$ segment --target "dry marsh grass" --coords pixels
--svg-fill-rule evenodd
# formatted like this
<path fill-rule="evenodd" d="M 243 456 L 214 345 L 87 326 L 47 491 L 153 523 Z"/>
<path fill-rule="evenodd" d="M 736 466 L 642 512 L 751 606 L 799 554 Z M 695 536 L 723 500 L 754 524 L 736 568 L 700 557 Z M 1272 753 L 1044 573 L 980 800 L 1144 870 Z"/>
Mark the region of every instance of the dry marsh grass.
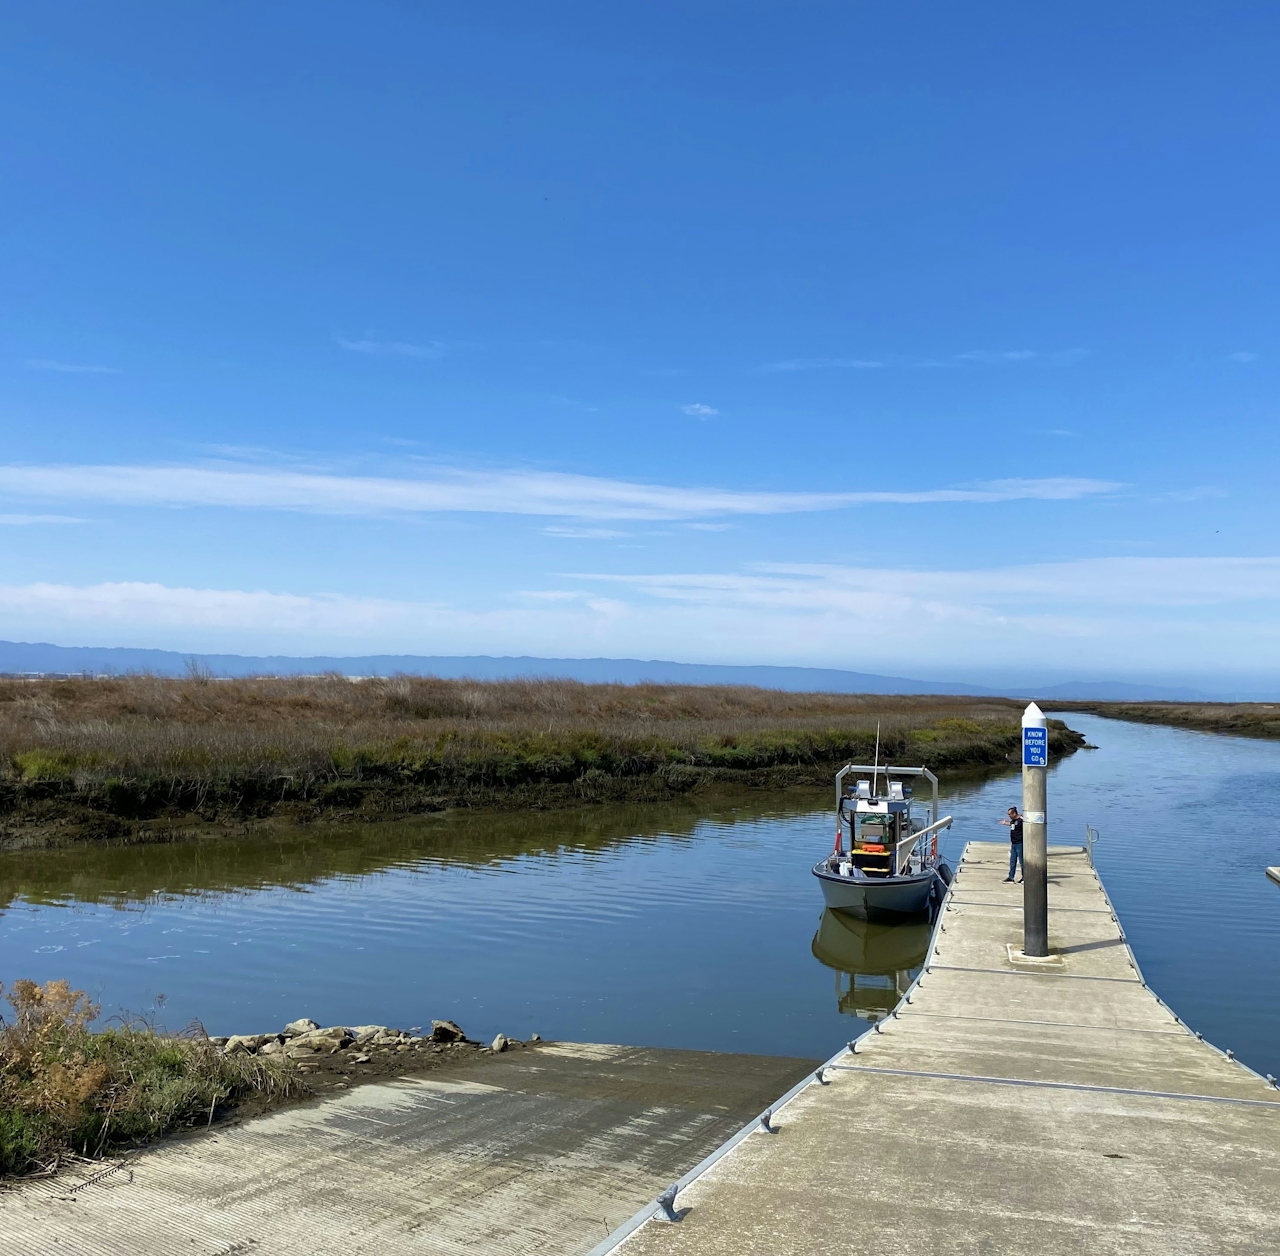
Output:
<path fill-rule="evenodd" d="M 1123 702 L 1078 702 L 1062 704 L 1067 709 L 1086 711 L 1107 717 L 1138 722 L 1163 724 L 1195 730 L 1264 738 L 1280 738 L 1280 703 L 1192 703 L 1170 702 L 1133 703 Z"/>
<path fill-rule="evenodd" d="M 220 1106 L 249 1095 L 276 1100 L 305 1092 L 303 1080 L 287 1061 L 219 1053 L 198 1028 L 183 1037 L 163 1037 L 147 1024 L 122 1025 L 95 1032 L 88 1027 L 100 1011 L 87 995 L 58 980 L 41 985 L 21 979 L 0 992 L 9 1010 L 0 1019 L 0 1176 L 55 1172 L 61 1160 L 75 1156 L 93 1158 L 140 1144 L 181 1128 L 212 1121 Z"/>
<path fill-rule="evenodd" d="M 567 680 L 465 681 L 404 676 L 354 681 L 338 676 L 214 680 L 133 676 L 111 679 L 0 681 L 0 816 L 75 806 L 83 835 L 115 836 L 163 816 L 191 815 L 214 821 L 291 809 L 299 816 L 334 810 L 385 814 L 455 805 L 551 804 L 616 797 L 668 797 L 712 778 L 775 783 L 805 779 L 841 758 L 871 754 L 879 722 L 883 756 L 943 768 L 1004 762 L 1016 746 L 1019 705 L 999 699 L 801 694 L 741 687 L 591 685 Z M 1060 728 L 1054 744 L 1059 751 L 1078 745 Z"/>

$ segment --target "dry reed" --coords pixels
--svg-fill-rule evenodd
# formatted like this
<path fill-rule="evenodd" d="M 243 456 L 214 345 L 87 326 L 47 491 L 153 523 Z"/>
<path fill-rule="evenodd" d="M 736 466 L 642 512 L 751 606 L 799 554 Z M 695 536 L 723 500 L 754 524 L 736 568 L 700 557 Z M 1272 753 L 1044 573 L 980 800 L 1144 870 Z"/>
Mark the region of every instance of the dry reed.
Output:
<path fill-rule="evenodd" d="M 355 680 L 335 676 L 222 680 L 141 675 L 106 679 L 0 680 L 0 811 L 20 812 L 60 803 L 125 823 L 181 813 L 212 819 L 258 815 L 281 808 L 395 812 L 461 804 L 560 803 L 580 798 L 671 796 L 702 781 L 789 770 L 793 776 L 851 755 L 870 754 L 878 724 L 885 754 L 941 767 L 1004 762 L 1016 743 L 1018 705 L 1001 699 L 805 694 L 726 686 L 591 685 L 565 680 L 466 681 L 404 676 Z M 1071 746 L 1059 729 L 1057 749 Z"/>
<path fill-rule="evenodd" d="M 1147 723 L 1161 724 L 1202 731 L 1262 738 L 1280 738 L 1280 704 L 1271 703 L 1089 702 L 1062 703 L 1065 709 L 1085 711 L 1112 718 Z"/>
<path fill-rule="evenodd" d="M 249 1095 L 259 1098 L 282 1098 L 306 1091 L 302 1078 L 287 1061 L 219 1053 L 197 1027 L 182 1037 L 165 1037 L 141 1022 L 93 1032 L 89 1027 L 100 1011 L 87 995 L 58 980 L 42 985 L 19 979 L 4 994 L 10 1013 L 0 1018 L 0 1176 L 54 1171 L 62 1159 L 77 1156 L 93 1158 L 131 1147 L 180 1128 L 213 1120 L 219 1106 Z"/>

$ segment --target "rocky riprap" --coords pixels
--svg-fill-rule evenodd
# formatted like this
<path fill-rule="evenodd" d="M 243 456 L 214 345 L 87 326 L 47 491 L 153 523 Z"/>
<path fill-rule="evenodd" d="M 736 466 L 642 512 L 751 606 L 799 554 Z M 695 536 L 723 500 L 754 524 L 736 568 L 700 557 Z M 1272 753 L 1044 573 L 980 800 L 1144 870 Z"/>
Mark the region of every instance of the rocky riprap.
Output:
<path fill-rule="evenodd" d="M 264 1057 L 281 1056 L 305 1070 L 317 1069 L 342 1052 L 342 1063 L 369 1064 L 391 1055 L 410 1056 L 403 1062 L 408 1065 L 414 1055 L 437 1054 L 461 1047 L 491 1053 L 525 1046 L 524 1042 L 499 1033 L 488 1048 L 468 1039 L 461 1027 L 451 1020 L 433 1020 L 430 1032 L 424 1035 L 380 1025 L 322 1027 L 309 1018 L 292 1021 L 277 1033 L 236 1035 L 225 1038 L 211 1036 L 210 1041 L 227 1054 L 242 1053 Z M 528 1040 L 532 1044 L 542 1040 L 536 1033 Z"/>

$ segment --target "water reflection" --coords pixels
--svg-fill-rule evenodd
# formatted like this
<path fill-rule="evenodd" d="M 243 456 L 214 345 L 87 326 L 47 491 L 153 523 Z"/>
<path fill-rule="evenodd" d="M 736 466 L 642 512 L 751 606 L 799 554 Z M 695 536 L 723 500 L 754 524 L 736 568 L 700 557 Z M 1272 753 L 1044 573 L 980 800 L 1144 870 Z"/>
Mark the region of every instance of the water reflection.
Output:
<path fill-rule="evenodd" d="M 308 826 L 171 846 L 82 848 L 0 855 L 0 980 L 64 978 L 95 996 L 106 1014 L 146 1011 L 161 992 L 171 1028 L 198 1017 L 213 1034 L 269 1029 L 305 1015 L 324 1022 L 419 1024 L 447 1015 L 482 1039 L 501 1032 L 568 1039 L 824 1057 L 843 1031 L 825 994 L 826 974 L 807 952 L 813 917 L 812 852 L 828 843 L 827 791 L 732 791 L 646 806 L 606 806 L 554 813 L 458 813 L 364 826 Z"/>
<path fill-rule="evenodd" d="M 421 869 L 434 864 L 480 869 L 524 858 L 551 858 L 569 853 L 591 854 L 638 843 L 691 841 L 699 825 L 748 821 L 779 821 L 813 813 L 815 790 L 797 790 L 779 794 L 725 790 L 667 802 L 613 805 L 560 811 L 490 812 L 456 811 L 383 823 L 280 825 L 247 834 L 152 845 L 88 844 L 61 849 L 0 852 L 0 914 L 18 902 L 51 906 L 77 902 L 125 906 L 187 896 L 202 897 L 276 889 L 309 889 L 329 881 L 367 878 L 396 869 Z"/>
<path fill-rule="evenodd" d="M 838 1009 L 843 1014 L 860 1018 L 873 1023 L 887 1016 L 918 974 L 928 949 L 932 926 L 927 916 L 922 915 L 918 920 L 890 925 L 874 923 L 825 909 L 811 944 L 813 956 L 835 973 L 835 990 Z"/>

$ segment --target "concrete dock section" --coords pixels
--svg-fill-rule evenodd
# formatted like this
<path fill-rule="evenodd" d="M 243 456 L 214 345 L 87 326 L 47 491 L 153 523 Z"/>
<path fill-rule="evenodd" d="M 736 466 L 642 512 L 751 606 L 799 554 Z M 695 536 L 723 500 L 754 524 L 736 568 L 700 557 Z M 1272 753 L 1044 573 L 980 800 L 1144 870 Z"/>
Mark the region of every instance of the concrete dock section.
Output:
<path fill-rule="evenodd" d="M 584 1253 L 671 1180 L 706 1156 L 750 1115 L 810 1069 L 813 1062 L 767 1057 L 575 1044 L 544 1044 L 536 1049 L 481 1058 L 466 1067 L 370 1085 L 203 1135 L 175 1140 L 131 1158 L 119 1169 L 100 1163 L 0 1192 L 0 1252 L 7 1256 L 245 1256 L 250 1253 L 447 1254 Z"/>
<path fill-rule="evenodd" d="M 952 887 L 925 971 L 899 1012 L 863 1038 L 772 1115 L 773 1134 L 759 1127 L 683 1184 L 673 1203 L 680 1221 L 658 1220 L 648 1208 L 595 1250 L 627 1256 L 819 1256 L 826 1253 L 902 1256 L 929 1253 L 1047 1256 L 1118 1254 L 1272 1254 L 1280 1250 L 1280 1090 L 1192 1034 L 1144 984 L 1096 872 L 1079 848 L 1049 848 L 1050 959 L 1034 963 L 1022 960 L 1021 886 L 1006 883 L 1008 845 L 970 843 Z"/>

